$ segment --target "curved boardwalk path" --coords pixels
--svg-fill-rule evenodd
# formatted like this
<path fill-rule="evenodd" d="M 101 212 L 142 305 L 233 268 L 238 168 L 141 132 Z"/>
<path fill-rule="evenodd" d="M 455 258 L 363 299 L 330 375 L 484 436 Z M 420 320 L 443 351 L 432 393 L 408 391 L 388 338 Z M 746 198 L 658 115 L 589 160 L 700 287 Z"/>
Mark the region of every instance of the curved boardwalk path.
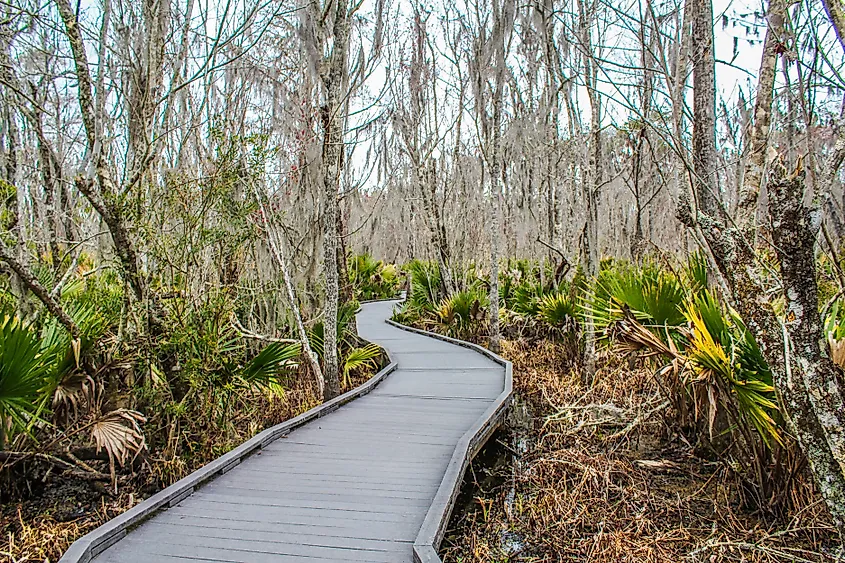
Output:
<path fill-rule="evenodd" d="M 299 561 L 311 563 L 356 561 L 401 563 L 414 561 L 414 542 L 418 535 L 438 528 L 450 508 L 455 486 L 464 470 L 467 437 L 485 424 L 506 386 L 506 368 L 473 350 L 403 330 L 386 323 L 396 301 L 365 304 L 357 317 L 360 336 L 384 346 L 399 367 L 370 393 L 263 446 L 232 469 L 201 486 L 183 500 L 174 499 L 167 510 L 160 510 L 90 560 L 105 563 L 139 563 L 189 561 L 257 563 Z M 418 553 L 427 551 L 418 548 L 417 560 L 437 560 Z"/>

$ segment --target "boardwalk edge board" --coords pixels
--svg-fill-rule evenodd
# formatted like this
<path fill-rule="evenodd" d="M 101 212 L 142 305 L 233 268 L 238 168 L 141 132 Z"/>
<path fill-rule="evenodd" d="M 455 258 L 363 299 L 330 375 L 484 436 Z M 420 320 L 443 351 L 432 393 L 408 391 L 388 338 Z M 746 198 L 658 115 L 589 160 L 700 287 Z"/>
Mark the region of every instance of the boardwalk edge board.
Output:
<path fill-rule="evenodd" d="M 127 532 L 160 511 L 173 507 L 205 484 L 239 464 L 243 460 L 295 429 L 336 410 L 345 404 L 368 393 L 397 368 L 397 363 L 391 360 L 389 364 L 363 384 L 323 404 L 313 408 L 294 418 L 262 431 L 229 452 L 211 462 L 100 526 L 74 542 L 58 563 L 86 563 L 125 536 Z"/>
<path fill-rule="evenodd" d="M 471 461 L 491 435 L 502 422 L 512 399 L 513 380 L 511 363 L 498 355 L 483 347 L 472 343 L 404 325 L 391 320 L 386 320 L 390 325 L 403 330 L 427 336 L 460 346 L 471 349 L 489 358 L 505 368 L 504 390 L 484 413 L 462 437 L 457 444 L 443 479 L 413 545 L 414 563 L 443 563 L 437 552 L 445 532 L 465 473 Z"/>

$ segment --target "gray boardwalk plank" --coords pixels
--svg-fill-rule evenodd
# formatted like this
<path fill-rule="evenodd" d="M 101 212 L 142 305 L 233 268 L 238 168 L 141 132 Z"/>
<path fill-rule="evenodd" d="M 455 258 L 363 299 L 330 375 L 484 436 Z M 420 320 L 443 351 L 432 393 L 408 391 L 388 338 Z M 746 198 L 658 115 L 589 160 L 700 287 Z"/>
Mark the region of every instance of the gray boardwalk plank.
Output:
<path fill-rule="evenodd" d="M 383 345 L 399 367 L 372 392 L 274 442 L 170 508 L 153 516 L 93 559 L 99 563 L 198 562 L 254 563 L 300 561 L 305 563 L 368 562 L 411 563 L 413 541 L 436 494 L 458 441 L 504 389 L 504 368 L 469 349 L 400 330 L 383 322 L 391 315 L 393 302 L 365 304 L 358 316 L 358 328 L 363 338 Z"/>

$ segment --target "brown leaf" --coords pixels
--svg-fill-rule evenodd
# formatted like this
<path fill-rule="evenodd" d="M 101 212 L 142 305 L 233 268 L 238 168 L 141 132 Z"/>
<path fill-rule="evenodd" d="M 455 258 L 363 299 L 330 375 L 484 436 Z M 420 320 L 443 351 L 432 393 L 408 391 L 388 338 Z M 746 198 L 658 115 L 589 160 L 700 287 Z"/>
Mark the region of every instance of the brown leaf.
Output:
<path fill-rule="evenodd" d="M 124 409 L 118 409 L 104 415 L 92 425 L 91 434 L 97 445 L 97 452 L 104 448 L 111 459 L 123 465 L 131 453 L 133 457 L 146 447 L 144 436 L 139 424 L 146 421 L 145 417 L 136 411 Z"/>

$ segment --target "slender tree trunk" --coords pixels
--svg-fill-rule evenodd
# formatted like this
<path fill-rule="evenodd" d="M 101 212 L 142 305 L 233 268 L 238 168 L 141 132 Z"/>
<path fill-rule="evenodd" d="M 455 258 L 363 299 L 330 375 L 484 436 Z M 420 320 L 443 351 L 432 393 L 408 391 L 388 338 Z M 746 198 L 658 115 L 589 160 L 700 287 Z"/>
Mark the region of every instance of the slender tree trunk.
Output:
<path fill-rule="evenodd" d="M 338 355 L 337 349 L 338 343 L 337 336 L 339 297 L 339 287 L 337 253 L 337 231 L 338 195 L 337 186 L 340 162 L 341 143 L 342 131 L 334 122 L 335 118 L 329 118 L 325 133 L 323 156 L 325 169 L 324 174 L 325 191 L 324 196 L 324 273 L 326 285 L 324 311 L 324 343 L 323 347 L 324 373 L 326 384 L 324 400 L 330 400 L 339 394 Z"/>
<path fill-rule="evenodd" d="M 54 270 L 58 272 L 61 266 L 59 262 L 61 257 L 57 241 L 58 231 L 56 198 L 61 199 L 61 169 L 43 132 L 42 119 L 42 111 L 36 106 L 33 112 L 33 124 L 36 135 L 42 179 L 44 184 L 45 196 L 46 225 L 45 225 L 49 248 L 52 256 Z M 37 99 L 37 92 L 33 91 L 33 99 Z"/>
<path fill-rule="evenodd" d="M 430 231 L 435 248 L 435 257 L 440 272 L 443 297 L 447 298 L 455 292 L 451 272 L 445 227 L 436 198 L 436 171 L 433 164 L 427 169 L 418 169 L 416 173 L 416 181 L 423 198 L 423 203 L 430 227 Z"/>
<path fill-rule="evenodd" d="M 87 142 L 88 156 L 92 161 L 97 185 L 81 175 L 76 178 L 75 183 L 77 187 L 102 217 L 112 236 L 117 256 L 122 265 L 125 277 L 137 301 L 143 301 L 145 294 L 145 284 L 138 267 L 136 252 L 132 244 L 120 207 L 111 173 L 103 155 L 104 142 L 98 136 L 98 121 L 103 117 L 96 114 L 86 50 L 75 13 L 68 0 L 56 0 L 59 13 L 63 22 L 74 60 L 80 110 Z M 152 319 L 154 326 L 158 326 L 158 319 Z M 157 310 L 157 306 L 153 304 L 152 310 Z"/>
<path fill-rule="evenodd" d="M 267 212 L 262 195 L 254 185 L 255 195 L 265 222 L 269 246 L 272 254 L 282 275 L 285 288 L 286 297 L 290 308 L 293 314 L 297 332 L 302 348 L 303 354 L 306 358 L 317 383 L 320 398 L 324 397 L 325 382 L 321 368 L 316 354 L 311 347 L 300 311 L 299 301 L 290 275 L 285 252 L 284 241 L 273 224 L 272 218 Z"/>
<path fill-rule="evenodd" d="M 489 298 L 490 303 L 489 312 L 489 345 L 491 350 L 496 353 L 501 352 L 501 332 L 499 318 L 499 289 L 500 223 L 502 188 L 502 176 L 498 157 L 495 153 L 498 149 L 494 148 L 494 155 L 491 165 L 490 183 L 491 187 L 491 213 L 489 225 L 490 235 L 490 275 Z M 498 138 L 494 142 L 494 146 L 498 145 Z M 498 137 L 495 131 L 494 136 Z"/>
<path fill-rule="evenodd" d="M 581 261 L 588 277 L 596 277 L 599 272 L 597 201 L 598 190 L 601 184 L 602 141 L 601 136 L 601 95 L 597 88 L 597 69 L 593 51 L 591 28 L 593 15 L 592 6 L 588 6 L 585 0 L 579 0 L 578 4 L 581 41 L 584 46 L 584 57 L 583 66 L 591 117 L 586 172 L 586 176 L 582 185 L 582 193 L 585 219 L 581 243 Z M 593 323 L 588 315 L 584 328 L 585 348 L 583 369 L 585 382 L 591 383 L 596 369 L 596 337 Z"/>
<path fill-rule="evenodd" d="M 58 302 L 51 296 L 49 291 L 41 285 L 31 272 L 14 258 L 11 253 L 0 240 L 0 260 L 6 262 L 9 266 L 18 276 L 23 283 L 42 303 L 45 307 L 68 331 L 73 338 L 77 339 L 81 336 L 81 332 L 76 324 L 64 310 Z"/>
<path fill-rule="evenodd" d="M 738 211 L 738 222 L 744 230 L 753 229 L 761 187 L 770 127 L 774 87 L 779 51 L 783 45 L 782 40 L 787 4 L 787 0 L 772 0 L 769 7 L 768 25 L 764 41 L 763 53 L 759 72 L 757 93 L 754 107 L 753 122 L 749 140 L 750 146 L 744 169 L 742 184 L 740 188 Z"/>

